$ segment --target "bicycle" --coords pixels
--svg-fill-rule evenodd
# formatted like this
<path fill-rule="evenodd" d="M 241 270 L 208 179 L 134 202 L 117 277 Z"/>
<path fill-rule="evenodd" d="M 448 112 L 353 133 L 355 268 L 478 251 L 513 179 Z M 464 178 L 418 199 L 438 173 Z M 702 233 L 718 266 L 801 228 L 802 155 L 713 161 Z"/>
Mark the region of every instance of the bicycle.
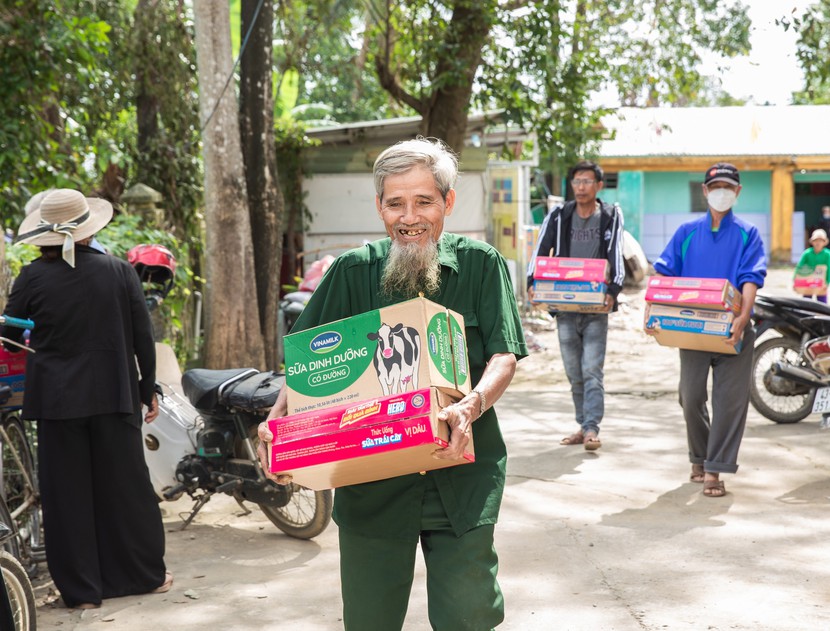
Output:
<path fill-rule="evenodd" d="M 36 621 L 35 595 L 27 573 L 21 564 L 10 550 L 14 545 L 14 532 L 11 526 L 12 522 L 9 511 L 0 497 L 0 628 L 18 631 L 36 631 Z"/>
<path fill-rule="evenodd" d="M 39 563 L 46 561 L 41 517 L 39 487 L 35 466 L 33 427 L 27 428 L 19 416 L 18 412 L 22 403 L 25 362 L 25 357 L 10 353 L 0 346 L 0 422 L 0 495 L 9 513 L 9 526 L 13 528 L 13 534 L 6 549 L 19 560 L 31 578 L 37 575 Z M 0 324 L 32 329 L 34 325 L 31 321 L 0 315 Z M 27 347 L 19 345 L 31 352 Z"/>

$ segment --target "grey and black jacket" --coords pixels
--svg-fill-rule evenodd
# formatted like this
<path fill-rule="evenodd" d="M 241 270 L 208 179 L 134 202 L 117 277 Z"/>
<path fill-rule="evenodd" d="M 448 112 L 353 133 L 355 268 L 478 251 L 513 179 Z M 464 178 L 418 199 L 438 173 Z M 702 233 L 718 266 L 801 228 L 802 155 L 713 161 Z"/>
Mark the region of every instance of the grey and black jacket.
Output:
<path fill-rule="evenodd" d="M 600 228 L 601 232 L 600 257 L 608 259 L 610 276 L 607 291 L 615 299 L 614 310 L 617 309 L 617 296 L 622 289 L 625 272 L 623 253 L 623 218 L 621 208 L 616 204 L 607 204 L 598 199 L 600 206 Z M 545 218 L 541 227 L 537 244 L 527 270 L 527 288 L 532 287 L 533 275 L 537 256 L 570 257 L 572 218 L 576 208 L 576 201 L 568 201 L 564 205 L 555 207 Z"/>

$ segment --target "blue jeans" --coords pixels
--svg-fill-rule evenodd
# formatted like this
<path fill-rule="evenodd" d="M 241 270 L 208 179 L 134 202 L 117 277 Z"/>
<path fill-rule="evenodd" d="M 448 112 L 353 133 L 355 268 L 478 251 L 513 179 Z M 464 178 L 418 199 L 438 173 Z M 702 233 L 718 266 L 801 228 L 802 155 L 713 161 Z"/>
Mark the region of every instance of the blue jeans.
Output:
<path fill-rule="evenodd" d="M 604 396 L 603 373 L 608 327 L 608 315 L 603 314 L 560 312 L 557 317 L 557 324 L 560 349 L 566 374 L 570 383 L 576 419 L 583 433 L 594 432 L 598 434 L 600 425 L 604 412 Z"/>

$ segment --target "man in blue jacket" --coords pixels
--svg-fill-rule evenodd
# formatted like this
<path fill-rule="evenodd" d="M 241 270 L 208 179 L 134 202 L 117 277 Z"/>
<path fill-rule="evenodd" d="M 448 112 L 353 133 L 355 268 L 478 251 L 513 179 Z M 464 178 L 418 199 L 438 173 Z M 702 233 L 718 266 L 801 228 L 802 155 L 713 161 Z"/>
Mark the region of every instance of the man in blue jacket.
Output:
<path fill-rule="evenodd" d="M 571 168 L 569 176 L 575 199 L 551 211 L 541 225 L 538 243 L 528 269 L 527 285 L 531 302 L 534 296 L 531 287 L 537 257 L 542 256 L 604 259 L 609 262 L 609 278 L 604 313 L 559 312 L 557 328 L 562 358 L 571 389 L 578 431 L 559 441 L 564 445 L 583 445 L 586 450 L 597 450 L 601 445 L 598 435 L 604 412 L 604 370 L 608 325 L 608 312 L 616 308 L 618 295 L 622 288 L 625 273 L 623 258 L 623 219 L 620 207 L 602 202 L 597 196 L 604 186 L 603 170 L 595 162 L 581 161 Z"/>
<path fill-rule="evenodd" d="M 707 199 L 708 213 L 680 226 L 654 265 L 656 273 L 667 276 L 728 279 L 742 294 L 741 312 L 733 320 L 730 338 L 724 342 L 732 346 L 742 343 L 738 355 L 681 349 L 680 355 L 681 368 L 679 394 L 687 429 L 690 462 L 692 466 L 690 481 L 704 483 L 703 494 L 708 497 L 723 497 L 726 493 L 724 483 L 719 478 L 721 473 L 735 473 L 738 467 L 737 458 L 747 416 L 755 335 L 750 320 L 757 289 L 763 286 L 766 270 L 766 260 L 763 243 L 756 227 L 735 216 L 732 211 L 741 190 L 739 171 L 733 164 L 717 163 L 707 170 L 704 177 L 703 192 Z M 713 372 L 711 422 L 707 406 L 707 384 L 710 368 Z"/>

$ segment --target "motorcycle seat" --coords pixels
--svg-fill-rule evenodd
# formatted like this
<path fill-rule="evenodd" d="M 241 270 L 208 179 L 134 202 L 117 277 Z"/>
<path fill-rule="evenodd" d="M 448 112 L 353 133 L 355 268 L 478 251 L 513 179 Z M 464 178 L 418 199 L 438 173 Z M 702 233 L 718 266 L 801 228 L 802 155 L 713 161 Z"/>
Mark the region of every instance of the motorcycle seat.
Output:
<path fill-rule="evenodd" d="M 274 372 L 259 372 L 235 381 L 222 389 L 220 393 L 220 401 L 228 407 L 254 412 L 265 409 L 270 409 L 274 404 L 285 381 L 285 375 Z"/>
<path fill-rule="evenodd" d="M 203 369 L 192 369 L 185 372 L 182 376 L 182 387 L 185 395 L 196 409 L 205 412 L 214 412 L 222 403 L 222 392 L 229 386 L 245 378 L 260 372 L 253 368 L 238 368 L 221 370 Z"/>
<path fill-rule="evenodd" d="M 759 294 L 756 299 L 756 302 L 760 302 L 767 301 L 772 304 L 803 311 L 807 311 L 830 316 L 830 306 L 819 301 L 806 298 L 785 296 L 772 296 Z"/>

